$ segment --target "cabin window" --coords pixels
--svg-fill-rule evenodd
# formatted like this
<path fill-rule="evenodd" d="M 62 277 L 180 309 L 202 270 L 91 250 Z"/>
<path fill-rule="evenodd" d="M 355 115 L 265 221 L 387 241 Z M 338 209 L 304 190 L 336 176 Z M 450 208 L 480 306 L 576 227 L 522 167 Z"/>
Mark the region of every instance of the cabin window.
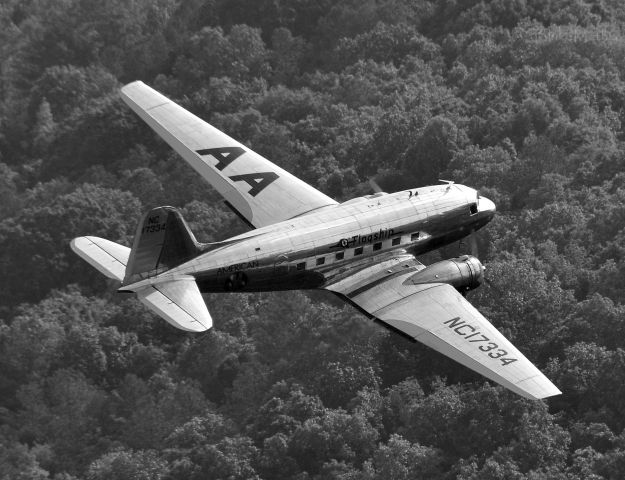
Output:
<path fill-rule="evenodd" d="M 297 270 L 305 270 L 306 264 L 305 262 L 300 262 L 302 263 L 298 263 L 296 267 Z"/>
<path fill-rule="evenodd" d="M 336 260 L 343 260 L 344 258 L 344 252 L 337 252 L 335 256 Z"/>
<path fill-rule="evenodd" d="M 420 234 L 420 232 L 416 232 L 411 235 L 411 241 L 415 241 L 419 240 Z"/>
<path fill-rule="evenodd" d="M 478 213 L 478 208 L 476 203 L 470 205 L 470 214 L 473 215 Z"/>
<path fill-rule="evenodd" d="M 316 265 L 323 265 L 325 262 L 325 257 L 320 257 L 316 259 Z"/>
<path fill-rule="evenodd" d="M 382 246 L 382 243 L 380 242 L 373 244 L 373 250 L 376 251 L 380 250 Z"/>
<path fill-rule="evenodd" d="M 359 247 L 354 250 L 354 254 L 355 256 L 357 255 L 361 255 L 363 252 L 363 247 Z"/>
<path fill-rule="evenodd" d="M 400 244 L 401 242 L 401 237 L 397 237 L 392 240 L 392 245 L 395 246 Z"/>

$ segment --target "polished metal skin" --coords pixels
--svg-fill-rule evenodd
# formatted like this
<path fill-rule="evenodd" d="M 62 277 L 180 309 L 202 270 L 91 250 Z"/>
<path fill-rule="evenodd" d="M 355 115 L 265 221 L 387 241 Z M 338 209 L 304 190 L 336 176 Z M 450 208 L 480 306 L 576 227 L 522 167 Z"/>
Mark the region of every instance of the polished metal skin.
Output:
<path fill-rule="evenodd" d="M 328 207 L 301 217 L 254 230 L 220 243 L 202 245 L 204 253 L 165 272 L 155 271 L 147 272 L 143 280 L 125 279 L 122 290 L 134 291 L 151 283 L 157 275 L 160 280 L 182 274 L 195 276 L 201 292 L 246 291 L 267 291 L 325 287 L 358 264 L 374 262 L 386 256 L 408 251 L 418 255 L 455 241 L 486 224 L 494 215 L 495 205 L 485 197 L 479 198 L 475 190 L 461 185 L 439 185 L 390 194 L 379 194 Z M 473 205 L 477 206 L 475 212 L 470 211 Z"/>
<path fill-rule="evenodd" d="M 227 205 L 254 230 L 220 242 L 205 244 L 198 243 L 180 213 L 174 207 L 158 207 L 145 214 L 138 227 L 131 249 L 93 236 L 75 238 L 71 245 L 74 251 L 102 273 L 121 282 L 120 292 L 133 292 L 148 307 L 178 328 L 198 332 L 211 328 L 212 321 L 201 292 L 244 292 L 318 288 L 331 291 L 370 317 L 392 329 L 425 344 L 527 398 L 538 399 L 559 394 L 559 390 L 462 296 L 483 282 L 484 268 L 476 257 L 465 255 L 426 267 L 414 257 L 461 239 L 486 225 L 495 216 L 495 204 L 471 188 L 451 182 L 389 194 L 382 192 L 350 200 L 340 204 L 224 134 L 141 82 L 133 82 L 122 89 L 122 99 L 210 183 L 223 195 Z"/>

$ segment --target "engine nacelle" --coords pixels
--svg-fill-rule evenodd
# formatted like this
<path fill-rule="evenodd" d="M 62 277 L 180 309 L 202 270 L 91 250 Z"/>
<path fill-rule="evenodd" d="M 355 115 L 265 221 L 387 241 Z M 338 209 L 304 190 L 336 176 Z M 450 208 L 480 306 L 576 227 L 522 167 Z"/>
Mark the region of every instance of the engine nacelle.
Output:
<path fill-rule="evenodd" d="M 484 275 L 484 267 L 475 256 L 464 255 L 457 258 L 441 261 L 431 265 L 420 271 L 408 279 L 406 283 L 418 284 L 435 283 L 446 283 L 456 288 L 461 294 L 478 287 L 483 283 Z"/>

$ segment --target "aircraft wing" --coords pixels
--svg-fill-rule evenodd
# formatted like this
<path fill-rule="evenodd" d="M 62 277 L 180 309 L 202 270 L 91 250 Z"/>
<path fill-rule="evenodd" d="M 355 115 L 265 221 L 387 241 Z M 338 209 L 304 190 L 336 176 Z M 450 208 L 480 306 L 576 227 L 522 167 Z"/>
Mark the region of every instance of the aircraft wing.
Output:
<path fill-rule="evenodd" d="M 279 222 L 337 202 L 274 164 L 210 125 L 140 81 L 136 81 L 125 86 L 120 90 L 123 100 L 157 133 L 217 190 L 231 207 L 250 224 L 257 228 Z"/>
<path fill-rule="evenodd" d="M 408 254 L 396 258 L 394 262 L 388 261 L 379 266 L 373 266 L 337 280 L 325 288 L 341 295 L 347 300 L 381 321 L 522 396 L 531 399 L 539 399 L 560 394 L 558 389 L 478 311 L 449 284 L 436 283 L 415 285 L 408 282 L 409 278 L 424 267 L 413 258 L 411 261 Z"/>

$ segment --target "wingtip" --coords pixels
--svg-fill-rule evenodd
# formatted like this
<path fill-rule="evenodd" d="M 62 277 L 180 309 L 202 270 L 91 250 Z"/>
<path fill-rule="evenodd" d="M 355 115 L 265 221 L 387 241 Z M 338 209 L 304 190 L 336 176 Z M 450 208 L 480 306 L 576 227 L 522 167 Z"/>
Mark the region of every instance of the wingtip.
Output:
<path fill-rule="evenodd" d="M 76 253 L 78 253 L 77 250 L 77 245 L 81 238 L 85 238 L 83 237 L 75 237 L 77 238 L 73 238 L 69 243 L 71 249 Z"/>
<path fill-rule="evenodd" d="M 120 89 L 122 93 L 124 93 L 132 89 L 133 89 L 133 87 L 141 85 L 145 85 L 143 81 L 139 80 L 135 80 L 135 81 L 129 83 L 125 85 Z"/>
<path fill-rule="evenodd" d="M 553 388 L 541 397 L 540 398 L 540 399 L 544 399 L 555 396 L 561 395 L 562 393 L 557 387 L 553 386 Z"/>
<path fill-rule="evenodd" d="M 555 396 L 563 394 L 554 384 L 545 377 L 542 378 L 547 382 L 533 386 L 535 388 L 525 388 L 518 386 L 517 387 L 521 391 L 516 391 L 524 397 L 531 400 L 543 400 Z"/>
<path fill-rule="evenodd" d="M 143 82 L 139 80 L 128 83 L 120 89 L 120 95 L 123 101 L 127 104 L 132 108 L 136 102 L 137 98 L 141 96 L 141 92 L 148 88 L 150 88 Z"/>

